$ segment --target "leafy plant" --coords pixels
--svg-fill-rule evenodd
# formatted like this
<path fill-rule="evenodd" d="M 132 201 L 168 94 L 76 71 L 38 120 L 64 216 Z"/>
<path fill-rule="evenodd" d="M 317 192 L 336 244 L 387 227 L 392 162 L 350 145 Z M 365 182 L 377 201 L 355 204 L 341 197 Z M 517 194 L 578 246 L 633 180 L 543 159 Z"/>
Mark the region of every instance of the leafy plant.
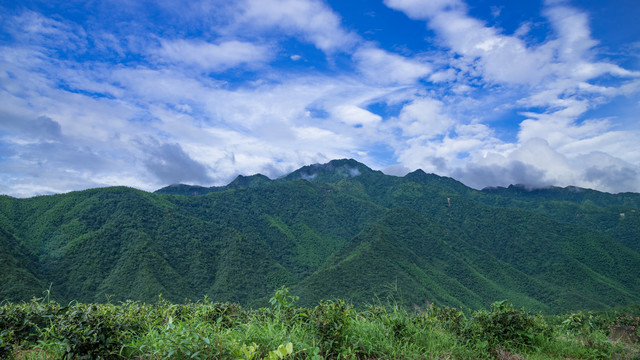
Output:
<path fill-rule="evenodd" d="M 462 334 L 464 330 L 467 326 L 467 320 L 464 314 L 464 312 L 459 309 L 451 307 L 444 306 L 438 307 L 431 305 L 427 310 L 429 315 L 435 317 L 438 321 L 445 329 L 453 332 L 457 334 Z"/>
<path fill-rule="evenodd" d="M 282 359 L 289 356 L 289 355 L 293 354 L 293 344 L 290 342 L 285 345 L 279 345 L 277 349 L 269 352 L 268 360 L 277 360 Z"/>
<path fill-rule="evenodd" d="M 0 331 L 0 359 L 9 358 L 12 352 L 12 348 L 11 344 L 7 341 L 9 336 L 9 331 L 3 329 L 3 330 Z"/>
<path fill-rule="evenodd" d="M 319 339 L 320 348 L 325 357 L 330 358 L 335 358 L 339 356 L 343 350 L 346 350 L 347 340 L 345 336 L 347 327 L 348 327 L 354 312 L 353 308 L 342 300 L 334 301 L 322 301 L 311 311 L 311 317 L 314 324 L 316 333 Z"/>
<path fill-rule="evenodd" d="M 237 359 L 249 360 L 253 360 L 256 356 L 259 347 L 256 343 L 252 343 L 251 345 L 244 344 L 238 349 L 237 349 L 233 352 L 233 356 Z"/>
<path fill-rule="evenodd" d="M 221 303 L 211 303 L 205 300 L 204 304 L 192 304 L 192 307 L 196 309 L 194 312 L 193 316 L 198 319 L 214 323 L 224 328 L 230 328 L 241 322 L 246 321 L 246 313 L 242 307 L 236 303 L 231 303 L 227 302 Z"/>
<path fill-rule="evenodd" d="M 24 342 L 31 343 L 36 342 L 42 329 L 48 327 L 50 323 L 50 319 L 60 312 L 64 312 L 65 308 L 54 302 L 50 301 L 45 302 L 41 299 L 34 299 L 30 302 L 15 304 L 7 304 L 0 306 L 0 327 L 3 331 L 3 342 L 4 346 L 17 345 Z"/>
<path fill-rule="evenodd" d="M 299 297 L 297 296 L 290 295 L 290 291 L 287 287 L 283 286 L 275 291 L 274 295 L 269 300 L 271 307 L 274 311 L 283 311 L 290 310 L 295 308 Z"/>
<path fill-rule="evenodd" d="M 474 312 L 464 332 L 467 337 L 479 341 L 486 341 L 493 349 L 499 346 L 512 349 L 531 348 L 535 349 L 544 341 L 552 336 L 552 332 L 541 316 L 534 316 L 520 310 L 515 309 L 509 301 L 502 300 L 491 304 L 491 311 L 478 310 Z"/>
<path fill-rule="evenodd" d="M 594 331 L 604 329 L 604 322 L 598 317 L 589 312 L 585 313 L 581 311 L 578 312 L 569 314 L 566 319 L 562 322 L 562 326 L 564 330 L 568 333 L 572 335 L 581 336 L 587 336 L 593 333 Z"/>
<path fill-rule="evenodd" d="M 555 331 L 539 316 L 516 309 L 507 301 L 492 303 L 490 311 L 482 310 L 465 313 L 456 308 L 430 307 L 411 312 L 401 306 L 370 306 L 364 311 L 358 311 L 342 300 L 323 301 L 311 308 L 296 308 L 297 297 L 292 297 L 284 287 L 274 297 L 273 309 L 245 310 L 233 303 L 210 303 L 206 301 L 177 305 L 161 299 L 153 304 L 126 302 L 118 305 L 73 303 L 64 307 L 52 302 L 38 301 L 17 304 L 7 303 L 1 305 L 0 358 L 35 359 L 125 359 L 234 359 L 257 360 L 304 359 L 423 359 L 426 355 L 434 358 L 495 359 L 519 358 L 519 353 L 532 358 L 631 359 L 640 353 L 640 347 L 610 341 L 602 328 L 602 316 L 581 312 L 565 316 L 549 316 L 559 331 Z M 616 319 L 613 323 L 634 325 L 638 316 L 625 314 Z M 623 310 L 612 310 L 607 317 L 612 320 Z M 284 317 L 288 313 L 296 314 L 298 320 L 290 321 Z M 20 342 L 14 334 L 20 334 Z"/>
<path fill-rule="evenodd" d="M 60 343 L 64 350 L 64 359 L 92 359 L 96 358 L 113 359 L 121 359 L 120 352 L 121 348 L 129 334 L 131 327 L 130 323 L 120 321 L 112 312 L 116 309 L 111 306 L 106 306 L 76 304 L 65 309 L 65 311 L 57 314 L 52 325 L 55 329 L 51 333 Z"/>
<path fill-rule="evenodd" d="M 618 316 L 617 316 L 615 320 L 613 325 L 622 326 L 629 326 L 636 327 L 636 328 L 640 327 L 640 316 L 639 316 L 632 314 L 622 314 Z"/>

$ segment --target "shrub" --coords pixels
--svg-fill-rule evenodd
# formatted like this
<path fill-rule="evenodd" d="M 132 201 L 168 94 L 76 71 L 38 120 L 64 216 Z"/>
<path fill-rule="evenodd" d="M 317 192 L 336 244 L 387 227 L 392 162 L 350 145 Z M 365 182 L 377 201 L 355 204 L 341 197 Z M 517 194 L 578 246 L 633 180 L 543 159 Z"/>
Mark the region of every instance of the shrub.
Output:
<path fill-rule="evenodd" d="M 427 313 L 428 315 L 435 318 L 442 326 L 446 330 L 450 331 L 458 335 L 461 335 L 467 327 L 467 320 L 463 312 L 459 309 L 445 306 L 440 307 L 436 307 L 432 305 L 428 308 Z"/>
<path fill-rule="evenodd" d="M 55 329 L 51 334 L 63 345 L 64 358 L 93 359 L 97 358 L 110 359 L 117 359 L 122 357 L 118 353 L 124 342 L 124 338 L 130 330 L 131 325 L 126 322 L 122 322 L 117 319 L 107 310 L 111 309 L 105 305 L 101 306 L 76 304 L 66 310 L 66 314 L 57 314 L 55 325 Z"/>
<path fill-rule="evenodd" d="M 615 320 L 613 325 L 620 326 L 630 326 L 638 328 L 640 325 L 640 317 L 632 314 L 622 314 L 618 316 L 617 316 Z"/>
<path fill-rule="evenodd" d="M 14 304 L 7 304 L 0 306 L 0 328 L 3 332 L 2 339 L 2 346 L 7 347 L 13 345 L 17 345 L 25 342 L 33 344 L 38 340 L 41 330 L 49 326 L 51 320 L 58 312 L 62 310 L 59 304 L 52 302 L 41 302 L 38 298 L 28 303 Z"/>
<path fill-rule="evenodd" d="M 521 310 L 514 309 L 513 305 L 507 301 L 499 301 L 492 304 L 489 312 L 483 310 L 475 311 L 464 332 L 467 338 L 487 342 L 491 348 L 503 347 L 509 349 L 534 348 L 538 347 L 542 342 L 551 338 L 552 334 L 551 330 L 540 316 L 533 316 Z"/>
<path fill-rule="evenodd" d="M 580 311 L 578 312 L 569 314 L 566 319 L 562 321 L 562 328 L 567 334 L 577 336 L 587 336 L 597 331 L 601 331 L 606 332 L 608 329 L 608 322 L 599 316 L 595 316 L 590 312 L 585 313 Z"/>
<path fill-rule="evenodd" d="M 171 322 L 159 329 L 155 329 L 151 335 L 152 342 L 148 347 L 144 347 L 142 353 L 147 356 L 151 355 L 155 357 L 157 356 L 168 359 L 208 359 L 229 358 L 231 355 L 231 350 L 207 323 L 199 322 L 197 320 L 190 322 L 179 322 L 175 324 Z M 145 352 L 151 351 L 151 354 Z"/>
<path fill-rule="evenodd" d="M 7 330 L 0 330 L 0 359 L 5 359 L 10 357 L 11 353 L 12 347 L 7 341 L 9 333 Z"/>
<path fill-rule="evenodd" d="M 335 358 L 339 356 L 344 349 L 345 351 L 347 345 L 346 330 L 354 314 L 353 308 L 342 300 L 334 301 L 321 301 L 311 312 L 310 317 L 315 326 L 315 330 L 318 337 L 318 342 L 323 355 L 327 358 Z"/>
<path fill-rule="evenodd" d="M 210 303 L 206 302 L 203 304 L 195 304 L 194 306 L 198 309 L 196 313 L 197 319 L 201 319 L 205 321 L 214 323 L 225 329 L 233 327 L 242 322 L 247 320 L 247 314 L 239 304 L 226 302 L 222 303 Z"/>

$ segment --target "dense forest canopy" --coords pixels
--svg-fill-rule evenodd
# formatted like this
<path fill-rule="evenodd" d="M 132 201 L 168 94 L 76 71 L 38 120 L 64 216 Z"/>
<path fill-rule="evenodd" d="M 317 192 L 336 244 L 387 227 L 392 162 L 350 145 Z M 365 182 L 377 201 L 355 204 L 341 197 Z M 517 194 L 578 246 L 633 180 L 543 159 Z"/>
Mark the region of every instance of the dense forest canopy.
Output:
<path fill-rule="evenodd" d="M 0 300 L 28 300 L 51 287 L 51 296 L 58 301 L 103 302 L 107 299 L 153 301 L 160 295 L 171 301 L 197 300 L 206 296 L 215 301 L 231 301 L 250 306 L 262 306 L 273 291 L 284 284 L 311 305 L 322 299 L 341 298 L 359 305 L 390 297 L 403 305 L 435 304 L 479 308 L 499 299 L 510 299 L 516 307 L 554 312 L 640 303 L 640 193 L 609 194 L 575 187 L 531 189 L 521 186 L 474 190 L 451 178 L 415 171 L 403 177 L 388 176 L 353 160 L 335 160 L 328 163 L 306 166 L 280 179 L 272 180 L 262 175 L 240 176 L 227 186 L 211 188 L 176 184 L 150 193 L 120 186 L 24 199 L 0 196 Z"/>

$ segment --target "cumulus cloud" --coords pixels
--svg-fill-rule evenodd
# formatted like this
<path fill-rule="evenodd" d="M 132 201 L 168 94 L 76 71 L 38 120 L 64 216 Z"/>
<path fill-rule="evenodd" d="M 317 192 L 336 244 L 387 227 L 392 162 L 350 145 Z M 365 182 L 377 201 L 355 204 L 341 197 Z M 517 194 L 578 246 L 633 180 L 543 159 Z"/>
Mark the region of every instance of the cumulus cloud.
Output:
<path fill-rule="evenodd" d="M 611 74 L 617 76 L 638 76 L 633 72 L 627 71 L 614 64 L 592 61 L 592 51 L 597 42 L 591 38 L 586 15 L 570 6 L 549 4 L 544 10 L 555 30 L 556 37 L 540 45 L 528 46 L 524 40 L 515 35 L 505 35 L 500 33 L 500 29 L 487 26 L 481 21 L 469 16 L 463 2 L 452 0 L 427 1 L 411 0 L 386 0 L 385 5 L 404 12 L 410 17 L 423 20 L 443 37 L 446 45 L 454 52 L 464 57 L 466 65 L 480 72 L 487 80 L 503 83 L 526 84 L 532 86 L 552 80 L 553 88 L 560 87 L 560 91 L 577 86 L 579 82 L 592 79 L 605 74 Z M 572 79 L 564 82 L 557 79 Z"/>
<path fill-rule="evenodd" d="M 10 136 L 0 136 L 0 184 L 0 193 L 10 194 L 14 196 L 29 196 L 54 193 L 109 185 L 123 184 L 123 180 L 132 185 L 140 183 L 134 179 L 126 176 L 127 171 L 117 165 L 123 166 L 127 164 L 116 164 L 113 160 L 89 147 L 80 145 L 72 139 L 57 137 L 53 139 L 48 135 L 38 131 L 30 133 L 35 136 L 29 138 Z M 116 182 L 103 182 L 105 176 L 111 176 L 115 173 L 121 173 Z M 53 123 L 45 122 L 48 126 Z"/>
<path fill-rule="evenodd" d="M 240 174 L 262 173 L 274 178 L 307 164 L 350 156 L 396 176 L 418 168 L 457 178 L 474 187 L 522 183 L 535 186 L 575 185 L 611 191 L 639 191 L 640 155 L 637 111 L 640 77 L 637 71 L 627 70 L 599 52 L 601 47 L 590 30 L 587 14 L 562 2 L 546 2 L 541 21 L 547 21 L 549 33 L 532 42 L 538 24 L 524 23 L 512 34 L 471 16 L 463 0 L 384 0 L 385 5 L 425 24 L 425 34 L 416 34 L 411 50 L 402 42 L 390 45 L 376 42 L 375 35 L 363 40 L 324 0 L 245 0 L 233 2 L 194 1 L 186 5 L 166 1 L 150 6 L 162 16 L 180 12 L 177 25 L 190 27 L 157 32 L 149 23 L 136 23 L 139 5 L 127 4 L 126 32 L 29 11 L 3 16 L 0 67 L 0 191 L 23 196 L 35 193 L 58 192 L 94 186 L 125 184 L 151 191 L 174 181 L 222 185 Z M 625 99 L 626 112 L 593 114 L 604 105 Z M 424 40 L 424 49 L 414 44 Z"/>
<path fill-rule="evenodd" d="M 555 182 L 561 183 L 567 181 L 567 177 L 566 173 L 570 167 L 567 160 L 564 156 L 553 149 L 549 145 L 545 140 L 535 138 L 528 141 L 509 154 L 508 158 L 510 162 L 521 162 L 538 169 L 544 169 L 546 181 Z"/>
<path fill-rule="evenodd" d="M 607 191 L 616 192 L 620 189 L 638 189 L 640 181 L 640 173 L 638 167 L 609 167 L 595 166 L 585 170 L 584 175 L 585 178 L 591 187 Z"/>
<path fill-rule="evenodd" d="M 419 137 L 430 139 L 436 136 L 444 134 L 455 122 L 444 113 L 444 107 L 441 101 L 429 98 L 418 98 L 403 107 L 398 117 L 398 121 L 397 125 L 401 128 L 404 135 L 410 137 L 421 136 Z"/>
<path fill-rule="evenodd" d="M 208 174 L 206 166 L 192 159 L 182 148 L 178 143 L 165 143 L 164 144 L 154 145 L 144 148 L 149 156 L 145 163 L 146 167 L 163 183 L 173 184 L 183 182 L 191 182 L 199 184 L 206 184 L 212 181 Z"/>
<path fill-rule="evenodd" d="M 509 36 L 501 34 L 498 29 L 485 26 L 482 22 L 467 15 L 465 6 L 459 1 L 437 1 L 432 4 L 428 2 L 390 0 L 385 3 L 395 9 L 403 11 L 410 17 L 419 19 L 428 20 L 428 25 L 439 33 L 443 38 L 447 46 L 456 53 L 463 56 L 464 65 L 482 74 L 487 80 L 494 82 L 520 84 L 538 84 L 548 76 L 552 69 L 545 67 L 553 55 L 552 49 L 546 47 L 528 48 L 523 40 L 515 36 Z"/>
<path fill-rule="evenodd" d="M 521 184 L 533 187 L 541 187 L 553 185 L 560 186 L 567 186 L 574 185 L 587 188 L 594 188 L 609 192 L 636 191 L 640 188 L 640 167 L 602 152 L 595 151 L 575 156 L 567 156 L 551 148 L 547 142 L 541 139 L 532 139 L 505 155 L 491 153 L 482 158 L 458 168 L 449 171 L 452 176 L 475 188 L 482 188 L 492 186 L 506 186 L 510 184 Z"/>
<path fill-rule="evenodd" d="M 434 172 L 439 174 L 448 175 L 455 169 L 462 167 L 469 163 L 476 163 L 480 161 L 486 161 L 486 154 L 495 154 L 499 157 L 513 150 L 514 146 L 510 144 L 505 144 L 499 140 L 488 126 L 481 124 L 460 124 L 453 126 L 447 134 L 436 139 L 420 136 L 411 138 L 396 146 L 396 153 L 401 163 L 413 169 L 420 168 L 428 172 Z"/>
<path fill-rule="evenodd" d="M 568 144 L 584 138 L 596 136 L 609 129 L 610 125 L 606 120 L 596 120 L 586 121 L 580 124 L 575 123 L 571 117 L 564 117 L 556 114 L 550 115 L 543 115 L 528 113 L 526 115 L 533 115 L 535 119 L 527 119 L 521 122 L 518 137 L 521 142 L 526 142 L 532 139 L 538 138 L 542 138 L 551 144 L 556 147 Z"/>
<path fill-rule="evenodd" d="M 58 140 L 62 137 L 61 127 L 59 123 L 46 116 L 40 116 L 34 119 L 25 118 L 7 113 L 3 112 L 0 112 L 0 118 L 3 120 L 0 123 L 0 130 L 11 134 L 13 139 L 33 140 L 37 141 Z"/>
<path fill-rule="evenodd" d="M 400 164 L 395 164 L 397 165 L 392 165 L 382 169 L 382 172 L 387 175 L 402 177 L 406 175 L 412 170 L 405 166 Z"/>
<path fill-rule="evenodd" d="M 535 185 L 573 183 L 616 191 L 623 189 L 638 189 L 634 168 L 617 164 L 612 168 L 607 165 L 611 162 L 600 157 L 601 164 L 587 170 L 582 164 L 596 150 L 602 153 L 616 154 L 616 159 L 631 164 L 640 161 L 631 140 L 639 135 L 634 130 L 614 131 L 609 119 L 583 119 L 584 114 L 619 95 L 629 96 L 635 90 L 625 91 L 636 80 L 613 82 L 606 86 L 593 84 L 604 76 L 635 79 L 639 74 L 612 63 L 596 59 L 598 41 L 594 40 L 589 29 L 588 16 L 565 2 L 547 2 L 543 12 L 553 29 L 552 35 L 542 42 L 532 43 L 525 41 L 530 25 L 524 24 L 512 35 L 503 34 L 501 29 L 488 26 L 483 22 L 470 16 L 464 2 L 453 0 L 430 1 L 410 0 L 385 0 L 387 7 L 404 12 L 411 19 L 422 20 L 441 37 L 442 43 L 452 54 L 450 64 L 455 70 L 435 71 L 431 77 L 434 82 L 459 82 L 461 78 L 480 76 L 486 83 L 495 84 L 518 95 L 511 107 L 526 109 L 520 113 L 528 118 L 521 121 L 517 135 L 518 142 L 514 144 L 503 143 L 491 136 L 477 137 L 450 135 L 441 140 L 425 142 L 422 138 L 430 136 L 429 129 L 439 129 L 428 123 L 422 128 L 415 126 L 420 123 L 404 122 L 404 133 L 413 135 L 405 147 L 398 150 L 399 158 L 405 163 L 446 172 L 460 177 L 473 186 L 488 186 L 493 181 L 529 183 Z M 606 187 L 603 182 L 596 181 L 605 173 L 612 174 L 611 183 L 622 187 Z M 452 90 L 463 88 L 473 90 L 465 83 L 452 85 Z M 617 174 L 623 174 L 630 181 L 617 181 Z M 465 122 L 455 119 L 449 126 Z M 443 168 L 441 159 L 446 159 L 447 167 Z M 399 117 L 412 118 L 408 112 Z M 429 113 L 428 108 L 415 113 Z M 484 158 L 477 157 L 477 152 L 485 154 Z M 447 121 L 439 123 L 446 129 Z"/>
<path fill-rule="evenodd" d="M 519 161 L 510 161 L 503 165 L 491 165 L 469 164 L 463 168 L 456 169 L 452 172 L 452 176 L 470 186 L 479 189 L 494 186 L 507 186 L 513 184 L 519 184 L 534 188 L 538 188 L 548 186 L 553 183 L 545 181 L 545 173 L 537 168 Z"/>

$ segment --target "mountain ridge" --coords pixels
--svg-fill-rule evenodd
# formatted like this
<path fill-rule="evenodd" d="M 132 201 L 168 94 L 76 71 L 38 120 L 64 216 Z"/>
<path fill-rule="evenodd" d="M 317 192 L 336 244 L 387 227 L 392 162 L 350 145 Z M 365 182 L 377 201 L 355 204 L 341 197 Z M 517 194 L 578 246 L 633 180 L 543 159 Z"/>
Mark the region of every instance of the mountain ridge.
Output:
<path fill-rule="evenodd" d="M 551 189 L 529 192 L 518 187 L 477 191 L 453 179 L 416 170 L 402 177 L 388 176 L 350 158 L 319 164 L 305 166 L 280 179 L 272 180 L 263 175 L 239 176 L 228 185 L 195 195 L 189 185 L 177 185 L 153 194 L 125 187 L 102 188 L 64 194 L 23 199 L 0 197 L 0 244 L 1 270 L 13 276 L 0 282 L 0 300 L 27 300 L 52 283 L 51 296 L 62 301 L 100 302 L 106 299 L 152 301 L 160 294 L 172 301 L 195 300 L 207 296 L 214 301 L 233 301 L 250 306 L 262 306 L 273 289 L 285 284 L 301 296 L 301 301 L 311 303 L 323 299 L 338 297 L 362 304 L 391 296 L 404 305 L 431 303 L 478 308 L 504 298 L 531 309 L 552 312 L 640 303 L 640 282 L 636 271 L 640 267 L 638 194 L 608 194 L 586 191 L 587 196 L 562 198 L 567 190 Z"/>

